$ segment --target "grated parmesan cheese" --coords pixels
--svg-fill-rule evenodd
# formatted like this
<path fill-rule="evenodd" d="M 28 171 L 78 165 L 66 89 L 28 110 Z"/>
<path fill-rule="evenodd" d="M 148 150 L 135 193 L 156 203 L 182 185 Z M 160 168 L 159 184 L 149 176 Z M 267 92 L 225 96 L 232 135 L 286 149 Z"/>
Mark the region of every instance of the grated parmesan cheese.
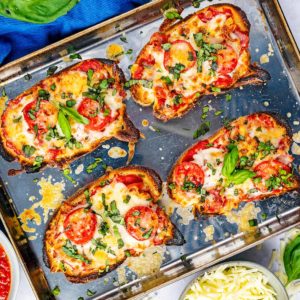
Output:
<path fill-rule="evenodd" d="M 253 299 L 276 300 L 276 293 L 273 288 L 269 285 L 267 277 L 256 269 L 251 269 L 240 266 L 230 267 L 223 265 L 215 270 L 207 273 L 197 279 L 185 295 L 184 300 L 216 300 L 231 299 L 246 300 Z"/>

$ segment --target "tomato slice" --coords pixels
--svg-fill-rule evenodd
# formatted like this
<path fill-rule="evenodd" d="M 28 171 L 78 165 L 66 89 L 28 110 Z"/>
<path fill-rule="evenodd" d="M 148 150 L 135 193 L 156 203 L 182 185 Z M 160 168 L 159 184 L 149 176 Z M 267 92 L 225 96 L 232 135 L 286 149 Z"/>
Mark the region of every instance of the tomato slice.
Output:
<path fill-rule="evenodd" d="M 102 63 L 97 60 L 87 60 L 81 63 L 81 64 L 74 68 L 74 70 L 80 70 L 78 71 L 88 72 L 89 69 L 91 69 L 95 71 L 100 71 L 104 68 L 103 67 Z"/>
<path fill-rule="evenodd" d="M 144 55 L 139 58 L 138 57 L 137 64 L 139 65 L 135 66 L 135 68 L 132 77 L 134 79 L 142 79 L 143 75 L 143 70 L 144 72 L 145 67 L 149 67 L 154 65 L 155 64 L 155 60 L 153 56 L 150 54 L 146 55 Z"/>
<path fill-rule="evenodd" d="M 237 28 L 234 32 L 238 37 L 241 43 L 242 50 L 243 49 L 248 49 L 249 45 L 249 34 L 248 32 L 244 32 L 238 29 Z"/>
<path fill-rule="evenodd" d="M 238 61 L 238 57 L 237 53 L 233 50 L 233 48 L 227 45 L 226 44 L 226 48 L 217 51 L 217 61 L 218 69 L 218 73 L 225 74 L 227 74 L 231 72 L 236 68 Z"/>
<path fill-rule="evenodd" d="M 158 217 L 158 226 L 157 233 L 153 240 L 155 245 L 160 245 L 164 243 L 165 243 L 166 236 L 166 232 L 170 230 L 170 233 L 172 229 L 172 225 L 167 216 L 165 212 L 159 207 L 157 207 L 156 212 L 156 213 Z"/>
<path fill-rule="evenodd" d="M 138 190 L 142 190 L 144 189 L 144 185 L 143 181 L 141 177 L 136 175 L 133 175 L 129 174 L 131 175 L 118 175 L 116 176 L 116 180 L 117 182 L 121 182 L 126 185 L 129 190 L 133 188 L 137 188 Z"/>
<path fill-rule="evenodd" d="M 170 49 L 164 53 L 164 65 L 167 70 L 172 67 L 175 67 L 176 64 L 182 64 L 185 68 L 180 72 L 183 72 L 189 69 L 195 65 L 196 61 L 196 53 L 194 49 L 190 43 L 186 41 L 182 40 L 177 40 L 172 43 Z"/>
<path fill-rule="evenodd" d="M 80 104 L 78 108 L 78 112 L 82 115 L 89 119 L 90 123 L 85 126 L 85 128 L 96 131 L 103 131 L 107 125 L 111 123 L 115 118 L 112 118 L 110 109 L 105 103 L 101 109 L 98 102 L 89 98 L 84 98 Z"/>
<path fill-rule="evenodd" d="M 59 155 L 63 152 L 62 151 L 61 149 L 57 149 L 53 148 L 55 149 L 49 149 L 47 152 L 48 157 L 49 155 L 49 159 L 54 160 L 56 160 L 58 156 Z"/>
<path fill-rule="evenodd" d="M 227 18 L 233 15 L 230 9 L 226 9 L 218 10 L 216 8 L 210 7 L 206 10 L 207 11 L 201 12 L 197 15 L 202 22 L 205 23 L 209 22 L 212 19 L 216 16 L 220 14 L 225 14 Z"/>
<path fill-rule="evenodd" d="M 291 168 L 285 164 L 275 159 L 274 160 L 270 160 L 264 161 L 257 165 L 254 169 L 254 171 L 256 174 L 255 178 L 259 177 L 263 180 L 259 181 L 254 180 L 254 184 L 256 188 L 262 191 L 266 191 L 268 190 L 265 183 L 266 180 L 273 176 L 275 177 L 279 175 L 279 171 L 282 170 L 286 171 L 287 173 L 291 173 Z M 275 192 L 274 189 L 273 192 Z"/>
<path fill-rule="evenodd" d="M 142 79 L 144 68 L 143 66 L 138 65 L 135 70 L 132 76 L 133 79 Z"/>
<path fill-rule="evenodd" d="M 39 101 L 35 100 L 26 105 L 23 109 L 23 112 L 24 118 L 29 127 L 30 131 L 35 131 L 36 129 L 34 128 L 38 128 L 38 133 L 41 134 L 47 132 L 49 127 L 51 127 L 51 128 L 55 126 L 57 122 L 58 112 L 54 105 L 52 105 L 49 101 L 45 100 L 40 100 L 39 103 L 39 109 L 37 106 Z"/>
<path fill-rule="evenodd" d="M 218 77 L 218 78 L 214 83 L 215 86 L 221 88 L 226 88 L 230 87 L 233 83 L 233 81 L 232 77 L 231 77 L 227 74 L 223 74 L 219 76 Z"/>
<path fill-rule="evenodd" d="M 125 216 L 125 221 L 126 229 L 131 236 L 137 240 L 142 241 L 147 240 L 155 236 L 159 225 L 159 219 L 157 214 L 151 208 L 144 206 L 135 206 L 128 211 Z"/>
<path fill-rule="evenodd" d="M 204 211 L 206 213 L 212 214 L 216 214 L 221 213 L 222 207 L 223 209 L 227 201 L 225 197 L 220 195 L 220 191 L 214 189 L 207 192 L 210 194 L 207 196 L 205 200 Z"/>
<path fill-rule="evenodd" d="M 191 162 L 184 162 L 175 167 L 174 174 L 176 184 L 181 187 L 183 186 L 185 182 L 191 183 L 195 185 L 195 189 L 196 188 L 204 184 L 204 173 L 201 167 L 195 163 Z"/>
<path fill-rule="evenodd" d="M 268 129 L 269 128 L 273 128 L 277 125 L 276 124 L 274 120 L 270 115 L 262 113 L 258 114 L 252 114 L 247 117 L 247 119 L 249 122 L 253 122 L 257 127 L 261 127 L 261 126 Z"/>
<path fill-rule="evenodd" d="M 189 150 L 187 152 L 184 156 L 182 160 L 184 162 L 188 161 L 192 161 L 195 154 L 201 150 L 209 148 L 209 141 L 207 140 L 203 140 L 201 141 L 200 141 L 196 144 Z"/>
<path fill-rule="evenodd" d="M 167 98 L 167 93 L 165 88 L 159 86 L 155 86 L 154 88 L 154 92 L 158 102 L 159 107 L 160 106 L 164 106 Z"/>
<path fill-rule="evenodd" d="M 166 34 L 158 32 L 156 32 L 151 36 L 150 41 L 150 43 L 151 45 L 160 46 L 163 44 L 168 42 L 168 36 Z"/>
<path fill-rule="evenodd" d="M 81 245 L 86 243 L 90 241 L 95 233 L 97 221 L 96 216 L 92 211 L 86 208 L 82 207 L 74 210 L 69 213 L 64 221 L 64 232 L 69 239 L 76 244 Z"/>

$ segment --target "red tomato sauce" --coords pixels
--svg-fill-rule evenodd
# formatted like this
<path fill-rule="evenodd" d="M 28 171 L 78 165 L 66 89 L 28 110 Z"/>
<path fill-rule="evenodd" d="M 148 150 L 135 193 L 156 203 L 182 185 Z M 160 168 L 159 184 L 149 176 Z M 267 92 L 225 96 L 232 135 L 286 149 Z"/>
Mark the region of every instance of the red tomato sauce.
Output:
<path fill-rule="evenodd" d="M 7 255 L 4 249 L 0 243 L 0 300 L 7 300 L 9 295 L 11 284 L 11 269 L 9 260 Z"/>

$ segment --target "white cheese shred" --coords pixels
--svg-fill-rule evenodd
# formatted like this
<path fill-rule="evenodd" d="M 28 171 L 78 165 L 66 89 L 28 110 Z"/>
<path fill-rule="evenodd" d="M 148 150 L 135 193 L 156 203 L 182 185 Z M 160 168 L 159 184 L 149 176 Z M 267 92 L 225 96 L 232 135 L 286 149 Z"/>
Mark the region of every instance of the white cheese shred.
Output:
<path fill-rule="evenodd" d="M 255 268 L 251 269 L 241 266 L 229 267 L 225 265 L 218 267 L 217 269 L 207 273 L 197 279 L 186 294 L 184 300 L 218 300 L 231 299 L 246 300 L 253 299 L 276 300 L 276 293 L 273 288 L 269 285 L 267 277 Z"/>

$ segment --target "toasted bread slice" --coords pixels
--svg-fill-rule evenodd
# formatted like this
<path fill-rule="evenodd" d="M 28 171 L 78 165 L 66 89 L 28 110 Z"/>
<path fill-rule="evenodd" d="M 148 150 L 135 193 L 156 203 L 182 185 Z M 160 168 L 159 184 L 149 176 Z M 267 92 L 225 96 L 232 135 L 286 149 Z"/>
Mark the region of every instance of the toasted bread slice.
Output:
<path fill-rule="evenodd" d="M 120 140 L 135 143 L 139 140 L 139 133 L 127 116 L 124 101 L 126 94 L 123 88 L 124 76 L 122 71 L 115 62 L 104 59 L 89 59 L 74 65 L 41 81 L 9 102 L 2 115 L 0 132 L 1 144 L 1 152 L 6 159 L 16 160 L 29 172 L 38 170 L 44 166 L 62 166 L 82 155 L 92 151 L 105 141 L 114 137 Z"/>
<path fill-rule="evenodd" d="M 45 262 L 52 272 L 63 272 L 69 280 L 76 283 L 85 282 L 102 276 L 115 268 L 129 256 L 139 256 L 146 248 L 154 245 L 167 244 L 183 245 L 184 240 L 181 234 L 171 222 L 166 214 L 156 203 L 161 196 L 162 184 L 160 177 L 152 170 L 141 166 L 128 166 L 111 171 L 79 191 L 68 200 L 64 202 L 51 219 L 44 236 L 44 256 Z"/>
<path fill-rule="evenodd" d="M 131 68 L 131 79 L 127 84 L 131 89 L 133 99 L 139 104 L 143 106 L 153 105 L 154 116 L 160 120 L 165 121 L 182 116 L 190 110 L 202 96 L 210 94 L 217 94 L 239 86 L 253 84 L 261 84 L 270 78 L 269 74 L 261 68 L 251 65 L 249 47 L 249 37 L 250 25 L 244 12 L 239 8 L 230 4 L 217 4 L 206 7 L 170 26 L 166 25 L 162 26 L 159 32 L 155 32 L 148 43 L 144 46 Z"/>
<path fill-rule="evenodd" d="M 223 214 L 238 206 L 240 202 L 259 200 L 283 194 L 290 191 L 299 189 L 299 177 L 293 173 L 292 167 L 293 157 L 288 154 L 292 140 L 290 127 L 279 115 L 267 112 L 260 112 L 238 118 L 219 130 L 209 138 L 198 142 L 186 150 L 179 158 L 173 167 L 168 178 L 168 193 L 173 200 L 183 206 L 193 206 L 194 210 L 203 214 Z"/>

